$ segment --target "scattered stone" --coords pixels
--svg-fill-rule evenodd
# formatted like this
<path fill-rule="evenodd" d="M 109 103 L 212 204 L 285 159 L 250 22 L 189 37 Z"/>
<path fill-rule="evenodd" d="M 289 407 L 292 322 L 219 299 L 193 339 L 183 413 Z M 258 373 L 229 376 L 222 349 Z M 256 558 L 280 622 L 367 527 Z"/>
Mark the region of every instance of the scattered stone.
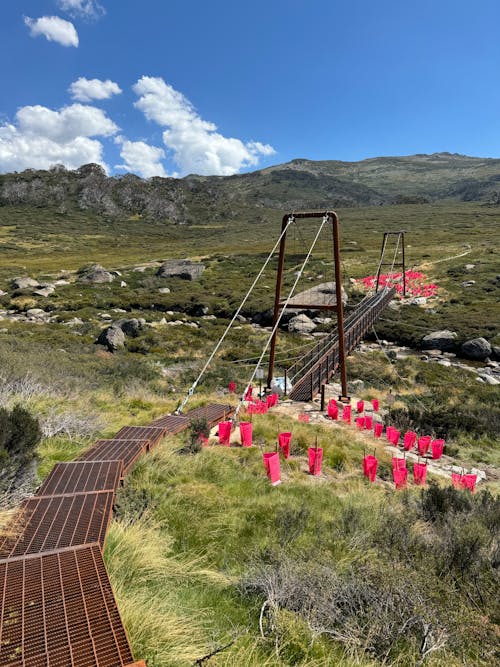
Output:
<path fill-rule="evenodd" d="M 462 344 L 461 349 L 461 354 L 465 357 L 474 360 L 482 361 L 489 357 L 492 351 L 490 343 L 484 338 L 480 337 L 480 338 L 471 339 Z"/>
<path fill-rule="evenodd" d="M 430 349 L 432 350 L 428 350 L 427 353 L 428 356 L 434 358 L 443 356 L 441 350 L 437 349 Z"/>
<path fill-rule="evenodd" d="M 33 295 L 39 296 L 46 297 L 50 296 L 55 290 L 56 289 L 52 286 L 47 286 L 34 291 Z"/>
<path fill-rule="evenodd" d="M 427 298 L 425 297 L 416 297 L 410 301 L 411 304 L 418 305 L 425 305 L 427 302 Z"/>
<path fill-rule="evenodd" d="M 87 267 L 80 268 L 77 272 L 78 282 L 87 284 L 89 283 L 96 284 L 113 282 L 114 278 L 111 272 L 107 271 L 100 264 L 94 264 Z"/>
<path fill-rule="evenodd" d="M 42 309 L 38 308 L 27 309 L 26 314 L 29 318 L 30 317 L 38 319 L 44 319 L 44 318 L 49 316 L 49 314 Z"/>
<path fill-rule="evenodd" d="M 114 325 L 108 327 L 101 332 L 96 342 L 96 343 L 107 347 L 109 351 L 113 352 L 120 348 L 124 348 L 125 339 L 125 335 L 121 328 Z"/>
<path fill-rule="evenodd" d="M 468 280 L 461 283 L 461 286 L 465 288 L 470 287 L 476 284 L 476 281 L 474 280 Z"/>
<path fill-rule="evenodd" d="M 120 271 L 116 270 L 111 270 L 110 273 L 115 276 L 121 277 L 122 275 L 122 273 Z"/>
<path fill-rule="evenodd" d="M 119 327 L 123 332 L 127 336 L 133 337 L 137 337 L 142 329 L 145 328 L 141 324 L 138 319 L 134 318 L 122 320 L 115 322 L 113 326 Z"/>
<path fill-rule="evenodd" d="M 140 267 L 136 267 L 132 270 L 135 272 L 141 272 L 141 273 L 145 272 L 147 267 L 143 266 L 138 266 Z"/>
<path fill-rule="evenodd" d="M 203 314 L 202 319 L 207 320 L 215 320 L 218 318 L 214 315 L 204 315 Z"/>
<path fill-rule="evenodd" d="M 11 284 L 14 289 L 26 289 L 32 287 L 39 287 L 39 282 L 29 277 L 18 277 L 13 279 Z"/>
<path fill-rule="evenodd" d="M 8 293 L 2 290 L 0 290 L 0 296 L 3 296 L 7 294 Z"/>
<path fill-rule="evenodd" d="M 485 374 L 481 374 L 479 377 L 487 384 L 490 385 L 500 385 L 500 380 L 490 375 Z"/>
<path fill-rule="evenodd" d="M 116 313 L 126 313 L 127 311 L 125 309 L 119 308 L 113 308 L 112 311 Z"/>
<path fill-rule="evenodd" d="M 364 381 L 363 381 L 359 379 L 355 379 L 347 382 L 347 390 L 351 393 L 356 394 L 361 391 L 363 391 L 365 386 Z"/>
<path fill-rule="evenodd" d="M 63 323 L 64 326 L 72 326 L 79 325 L 83 324 L 83 320 L 82 320 L 79 318 L 76 317 Z"/>
<path fill-rule="evenodd" d="M 450 367 L 451 366 L 451 362 L 447 359 L 441 359 L 437 361 L 439 364 L 446 367 Z"/>
<path fill-rule="evenodd" d="M 491 358 L 494 360 L 500 361 L 500 346 L 492 346 Z"/>
<path fill-rule="evenodd" d="M 301 314 L 292 318 L 288 324 L 288 329 L 290 332 L 305 333 L 311 333 L 317 327 L 314 323 L 310 318 L 303 314 Z"/>
<path fill-rule="evenodd" d="M 160 287 L 158 291 L 163 294 L 167 294 L 170 293 L 171 290 L 167 287 L 162 287 L 161 289 Z"/>
<path fill-rule="evenodd" d="M 102 319 L 108 320 L 112 319 L 112 316 L 108 313 L 100 313 L 99 316 Z"/>
<path fill-rule="evenodd" d="M 120 283 L 121 288 L 122 287 L 126 287 L 127 285 L 127 283 L 126 282 L 122 280 Z"/>
<path fill-rule="evenodd" d="M 475 265 L 473 264 L 466 264 L 464 268 L 467 270 L 471 270 L 475 268 Z"/>
<path fill-rule="evenodd" d="M 423 337 L 421 344 L 422 349 L 437 349 L 443 351 L 455 351 L 456 347 L 457 333 L 447 330 L 433 332 Z"/>
<path fill-rule="evenodd" d="M 54 283 L 55 286 L 62 286 L 70 284 L 71 283 L 67 280 L 63 279 L 58 279 L 60 280 L 56 280 Z"/>
<path fill-rule="evenodd" d="M 199 279 L 206 267 L 202 264 L 193 262 L 189 260 L 168 260 L 161 265 L 155 275 L 166 278 L 171 277 L 177 277 L 190 281 Z"/>
<path fill-rule="evenodd" d="M 247 318 L 246 318 L 240 314 L 239 313 L 236 317 L 236 320 L 241 323 L 247 323 Z M 217 318 L 214 316 L 210 316 L 208 317 L 212 317 L 215 319 Z M 204 316 L 205 318 L 207 317 L 205 316 Z"/>

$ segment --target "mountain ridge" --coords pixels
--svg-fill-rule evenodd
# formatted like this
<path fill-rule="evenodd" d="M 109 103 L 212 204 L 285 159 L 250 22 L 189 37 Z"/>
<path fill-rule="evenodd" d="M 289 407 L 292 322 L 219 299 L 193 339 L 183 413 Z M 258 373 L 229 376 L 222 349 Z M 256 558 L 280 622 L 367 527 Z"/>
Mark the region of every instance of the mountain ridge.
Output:
<path fill-rule="evenodd" d="M 192 222 L 200 211 L 211 212 L 220 217 L 231 217 L 234 207 L 268 208 L 284 210 L 336 207 L 349 207 L 467 201 L 496 205 L 500 202 L 500 159 L 475 157 L 449 153 L 436 153 L 405 156 L 369 158 L 355 162 L 332 160 L 317 161 L 300 158 L 252 172 L 227 176 L 202 176 L 191 174 L 180 179 L 156 177 L 146 180 L 132 174 L 108 177 L 99 165 L 89 164 L 71 172 L 59 164 L 48 170 L 29 170 L 0 175 L 0 206 L 21 205 L 56 208 L 63 212 L 74 207 L 109 216 L 138 215 L 146 218 L 165 219 L 175 223 Z"/>

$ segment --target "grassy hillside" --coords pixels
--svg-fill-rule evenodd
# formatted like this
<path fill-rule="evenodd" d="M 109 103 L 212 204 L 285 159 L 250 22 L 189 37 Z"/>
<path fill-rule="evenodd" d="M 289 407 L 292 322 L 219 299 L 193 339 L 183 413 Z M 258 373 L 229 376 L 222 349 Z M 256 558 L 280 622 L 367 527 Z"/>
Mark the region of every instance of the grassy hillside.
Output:
<path fill-rule="evenodd" d="M 481 384 L 466 370 L 423 363 L 417 356 L 389 361 L 381 352 L 355 354 L 349 361 L 349 377 L 364 380 L 363 399 L 377 397 L 391 409 L 386 419 L 405 427 L 409 424 L 446 436 L 448 451 L 458 465 L 485 467 L 489 478 L 476 497 L 452 490 L 448 481 L 436 476 L 428 489 L 395 493 L 390 482 L 390 459 L 380 448 L 380 482 L 370 488 L 361 475 L 360 460 L 373 441 L 350 428 L 301 423 L 282 414 L 255 418 L 255 449 L 211 447 L 196 455 L 182 454 L 183 438 L 168 439 L 152 456 L 138 462 L 120 494 L 106 548 L 106 561 L 135 654 L 152 667 L 188 666 L 213 652 L 213 656 L 199 664 L 214 666 L 306 665 L 310 667 L 369 665 L 489 666 L 496 663 L 498 610 L 498 502 L 489 494 L 498 492 L 498 387 Z M 396 305 L 386 310 L 375 326 L 379 337 L 415 345 L 430 331 L 447 328 L 457 332 L 459 342 L 476 335 L 500 345 L 498 322 L 498 207 L 488 204 L 497 162 L 456 156 L 418 156 L 367 161 L 356 165 L 299 161 L 251 174 L 227 178 L 108 179 L 97 170 L 38 172 L 0 177 L 0 291 L 0 403 L 10 408 L 20 402 L 39 418 L 45 435 L 39 448 L 38 475 L 43 479 L 55 461 L 70 460 L 96 437 L 108 437 L 124 424 L 143 424 L 174 409 L 197 374 L 278 236 L 282 214 L 292 206 L 318 208 L 340 206 L 343 280 L 352 305 L 362 294 L 352 280 L 375 273 L 383 231 L 406 229 L 408 266 L 420 268 L 440 289 L 425 305 Z M 247 318 L 232 331 L 191 403 L 226 399 L 229 379 L 243 387 L 270 332 L 251 324 L 272 306 L 276 265 L 273 259 L 242 313 Z M 284 483 L 270 488 L 262 470 L 261 450 L 274 448 L 277 432 L 290 428 L 294 433 L 293 458 L 283 467 Z M 291 286 L 316 229 L 303 222 L 290 230 L 284 286 Z M 141 329 L 114 354 L 94 344 L 99 332 L 110 322 L 132 317 L 142 321 Z M 176 257 L 202 258 L 206 268 L 198 282 L 156 276 L 156 261 Z M 323 235 L 298 289 L 331 279 L 331 238 Z M 75 270 L 94 261 L 121 272 L 112 283 L 89 285 L 76 282 Z M 315 340 L 285 333 L 279 335 L 278 367 L 285 368 Z M 27 275 L 46 282 L 66 280 L 47 298 L 12 286 L 12 277 Z M 317 438 L 325 451 L 324 476 L 314 480 L 306 474 L 306 450 Z M 473 178 L 479 201 L 463 202 L 455 187 Z M 25 319 L 32 308 L 42 309 L 45 319 Z M 391 204 L 401 196 L 412 202 L 424 198 L 431 203 Z"/>

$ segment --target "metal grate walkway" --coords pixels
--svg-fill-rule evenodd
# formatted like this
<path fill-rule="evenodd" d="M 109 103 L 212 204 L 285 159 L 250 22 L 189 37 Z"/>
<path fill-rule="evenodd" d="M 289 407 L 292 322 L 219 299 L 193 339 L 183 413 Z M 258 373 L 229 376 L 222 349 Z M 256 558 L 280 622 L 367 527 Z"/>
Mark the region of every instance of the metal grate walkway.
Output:
<path fill-rule="evenodd" d="M 154 446 L 167 434 L 175 434 L 188 427 L 193 418 L 205 417 L 211 425 L 235 412 L 231 405 L 210 404 L 192 411 L 185 416 L 167 415 L 144 427 L 136 426 L 124 427 L 111 439 L 98 441 L 74 462 L 56 464 L 36 495 L 23 502 L 10 524 L 0 535 L 0 667 L 146 667 L 144 661 L 134 662 L 132 654 L 105 568 L 101 552 L 112 511 L 115 492 L 123 476 L 140 456 Z"/>

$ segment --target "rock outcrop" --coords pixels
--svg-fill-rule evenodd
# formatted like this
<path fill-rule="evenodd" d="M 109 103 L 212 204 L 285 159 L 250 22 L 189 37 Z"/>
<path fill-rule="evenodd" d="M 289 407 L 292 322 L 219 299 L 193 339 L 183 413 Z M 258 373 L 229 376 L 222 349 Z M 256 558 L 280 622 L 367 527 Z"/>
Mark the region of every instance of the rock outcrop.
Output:
<path fill-rule="evenodd" d="M 431 349 L 452 352 L 456 350 L 457 344 L 456 342 L 458 333 L 447 330 L 439 331 L 433 332 L 423 337 L 421 344 L 422 349 Z"/>
<path fill-rule="evenodd" d="M 158 270 L 156 275 L 166 278 L 172 277 L 176 277 L 190 281 L 199 279 L 205 269 L 205 265 L 187 260 L 168 260 L 161 265 Z"/>
<path fill-rule="evenodd" d="M 77 273 L 78 275 L 77 281 L 83 283 L 93 283 L 97 284 L 102 283 L 111 283 L 114 279 L 113 274 L 105 269 L 100 264 L 94 264 L 89 266 L 80 268 Z"/>
<path fill-rule="evenodd" d="M 479 338 L 471 339 L 462 344 L 461 349 L 461 353 L 464 357 L 472 360 L 483 361 L 490 356 L 492 352 L 492 348 L 489 342 L 485 339 L 481 337 Z"/>

